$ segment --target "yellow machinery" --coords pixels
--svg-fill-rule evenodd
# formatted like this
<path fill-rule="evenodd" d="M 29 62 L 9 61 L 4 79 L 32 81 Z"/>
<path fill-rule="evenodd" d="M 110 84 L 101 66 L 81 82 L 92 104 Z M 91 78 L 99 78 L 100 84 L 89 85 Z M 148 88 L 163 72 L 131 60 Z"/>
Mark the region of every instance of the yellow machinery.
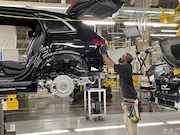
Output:
<path fill-rule="evenodd" d="M 164 13 L 164 9 L 162 9 L 162 14 L 158 17 L 160 18 L 160 22 L 164 24 L 175 24 L 179 25 L 180 23 L 180 4 L 175 8 L 174 13 L 175 14 L 166 14 Z M 178 36 L 180 36 L 180 28 L 179 28 L 177 33 L 175 34 Z"/>
<path fill-rule="evenodd" d="M 134 89 L 137 90 L 139 89 L 139 85 L 140 85 L 138 81 L 139 81 L 139 76 L 138 75 L 134 75 L 132 76 Z"/>
<path fill-rule="evenodd" d="M 112 82 L 107 78 L 106 77 L 103 81 L 103 86 L 106 87 L 111 87 L 112 86 Z"/>
<path fill-rule="evenodd" d="M 2 99 L 2 101 L 1 101 L 3 105 L 3 110 L 18 110 L 19 108 L 19 104 L 17 99 L 17 95 L 15 94 L 8 94 L 6 99 Z"/>
<path fill-rule="evenodd" d="M 175 76 L 176 76 L 180 74 L 180 70 L 178 69 L 177 69 L 173 70 L 174 77 Z"/>

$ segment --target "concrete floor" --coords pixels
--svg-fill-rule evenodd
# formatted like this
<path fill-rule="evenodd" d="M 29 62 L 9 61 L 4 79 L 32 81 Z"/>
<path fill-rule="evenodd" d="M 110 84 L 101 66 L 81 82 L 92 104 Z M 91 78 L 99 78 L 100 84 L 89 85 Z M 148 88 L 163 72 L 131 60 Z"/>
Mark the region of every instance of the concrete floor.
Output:
<path fill-rule="evenodd" d="M 73 103 L 69 102 L 69 98 L 61 98 L 54 96 L 50 94 L 43 93 L 39 94 L 32 94 L 29 98 L 25 97 L 19 98 L 19 110 L 13 111 L 4 111 L 5 116 L 7 117 L 6 124 L 6 129 L 9 129 L 11 124 L 14 123 L 17 135 L 78 135 L 125 135 L 125 130 L 123 122 L 122 109 L 120 105 L 121 97 L 120 92 L 113 93 L 113 97 L 112 101 L 107 103 L 107 114 L 103 121 L 96 121 L 94 120 L 90 121 L 85 117 L 83 103 Z M 142 120 L 138 123 L 139 135 L 180 135 L 180 114 L 173 110 L 163 109 L 163 110 L 154 104 L 153 107 L 154 112 L 148 112 L 147 104 L 143 104 L 143 111 L 141 115 Z"/>

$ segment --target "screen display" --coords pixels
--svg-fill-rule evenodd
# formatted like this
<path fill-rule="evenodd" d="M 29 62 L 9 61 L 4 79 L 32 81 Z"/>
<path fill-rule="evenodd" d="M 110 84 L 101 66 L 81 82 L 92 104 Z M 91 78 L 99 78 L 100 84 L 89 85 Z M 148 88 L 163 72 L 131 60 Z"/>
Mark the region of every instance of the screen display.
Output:
<path fill-rule="evenodd" d="M 133 38 L 140 37 L 141 36 L 139 30 L 138 31 L 137 27 L 130 27 L 126 28 L 122 29 L 122 30 L 124 33 L 127 39 L 128 38 Z"/>

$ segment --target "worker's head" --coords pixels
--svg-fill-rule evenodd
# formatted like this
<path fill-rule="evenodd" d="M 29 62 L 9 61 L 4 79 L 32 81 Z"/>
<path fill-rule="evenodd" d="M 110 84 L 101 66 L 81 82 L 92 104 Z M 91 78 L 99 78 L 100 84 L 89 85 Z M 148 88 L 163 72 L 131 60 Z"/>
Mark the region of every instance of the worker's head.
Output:
<path fill-rule="evenodd" d="M 126 53 L 122 55 L 122 57 L 117 61 L 120 63 L 125 63 L 123 64 L 129 63 L 130 65 L 131 61 L 132 63 L 133 57 L 130 53 Z"/>

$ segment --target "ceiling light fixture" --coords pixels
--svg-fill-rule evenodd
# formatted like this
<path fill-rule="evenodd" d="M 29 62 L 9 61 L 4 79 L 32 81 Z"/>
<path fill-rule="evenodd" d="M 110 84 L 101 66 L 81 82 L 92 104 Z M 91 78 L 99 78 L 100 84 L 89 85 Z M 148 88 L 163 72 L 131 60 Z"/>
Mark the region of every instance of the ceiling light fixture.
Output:
<path fill-rule="evenodd" d="M 164 24 L 153 22 L 142 23 L 132 22 L 123 22 L 124 25 L 129 26 L 136 26 L 141 25 L 155 27 L 177 27 L 177 24 Z"/>
<path fill-rule="evenodd" d="M 161 30 L 161 32 L 165 32 L 174 33 L 178 32 L 178 30 Z"/>
<path fill-rule="evenodd" d="M 55 9 L 54 10 L 59 8 L 60 9 L 67 10 L 69 8 L 64 6 L 65 7 L 53 7 L 41 6 L 32 6 L 36 8 L 51 9 Z"/>
<path fill-rule="evenodd" d="M 128 9 L 126 10 L 127 9 L 123 10 L 124 12 L 129 13 L 148 13 L 161 14 L 163 12 L 161 11 L 152 11 L 138 10 L 130 10 Z"/>
<path fill-rule="evenodd" d="M 119 36 L 115 36 L 114 39 L 120 39 L 120 37 Z"/>
<path fill-rule="evenodd" d="M 86 20 L 82 21 L 84 24 L 91 25 L 115 25 L 115 22 L 111 21 L 87 21 Z"/>
<path fill-rule="evenodd" d="M 161 37 L 175 37 L 177 35 L 175 34 L 150 34 L 150 36 Z"/>
<path fill-rule="evenodd" d="M 26 7 L 23 5 L 10 5 L 4 4 L 0 4 L 0 6 L 11 7 Z"/>
<path fill-rule="evenodd" d="M 123 9 L 119 12 L 132 13 L 136 13 L 151 14 L 160 14 L 158 15 L 162 14 L 162 10 L 159 8 L 147 8 L 133 7 L 123 7 Z M 174 9 L 166 9 L 165 12 L 165 14 L 174 14 Z"/>

